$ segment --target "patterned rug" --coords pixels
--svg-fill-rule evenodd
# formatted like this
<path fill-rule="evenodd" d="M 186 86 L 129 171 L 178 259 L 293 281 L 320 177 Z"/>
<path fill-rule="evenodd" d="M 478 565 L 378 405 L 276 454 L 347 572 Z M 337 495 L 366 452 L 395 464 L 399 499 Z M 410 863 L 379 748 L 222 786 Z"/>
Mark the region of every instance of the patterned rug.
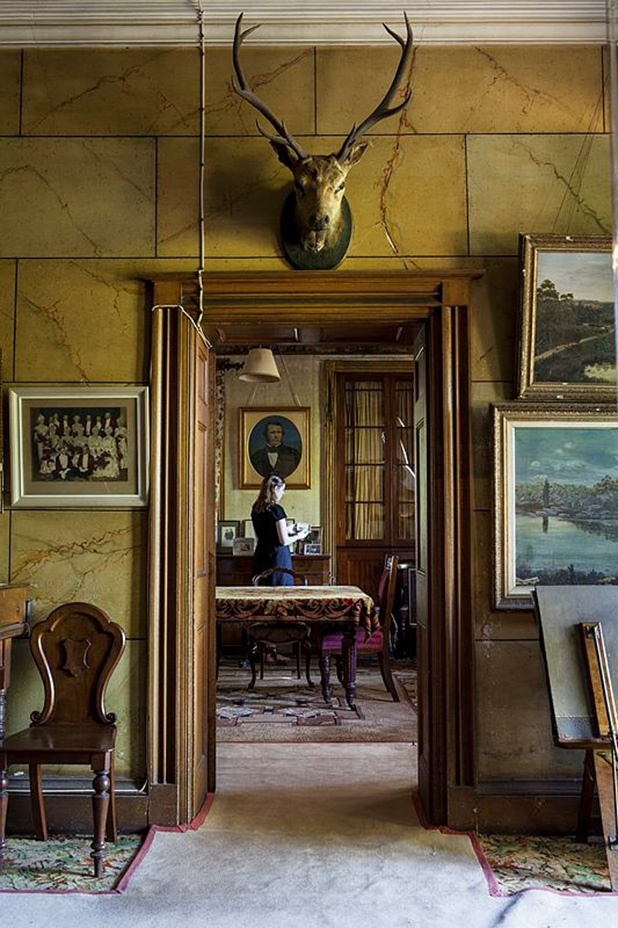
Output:
<path fill-rule="evenodd" d="M 119 891 L 119 885 L 144 842 L 144 838 L 140 836 L 119 836 L 116 844 L 107 843 L 104 874 L 100 879 L 93 876 L 93 863 L 90 857 L 91 836 L 53 836 L 44 842 L 28 838 L 16 838 L 8 836 L 4 867 L 0 877 L 0 892 L 29 892 L 33 891 L 99 893 Z"/>
<path fill-rule="evenodd" d="M 529 889 L 540 888 L 576 893 L 611 892 L 611 887 L 604 848 L 600 843 L 592 844 L 577 843 L 573 837 L 554 837 L 480 834 L 477 839 L 485 861 L 480 857 L 481 864 L 484 868 L 492 895 L 510 895 Z"/>
<path fill-rule="evenodd" d="M 305 680 L 297 680 L 294 667 L 266 667 L 264 680 L 258 680 L 253 691 L 246 689 L 250 676 L 248 670 L 229 661 L 222 664 L 217 685 L 217 737 L 219 741 L 384 741 L 415 742 L 418 721 L 414 708 L 415 674 L 409 663 L 394 673 L 401 701 L 395 704 L 385 687 L 377 667 L 359 667 L 357 675 L 356 709 L 352 710 L 347 706 L 342 688 L 334 678 L 332 705 L 328 707 L 323 701 L 318 679 L 314 689 L 308 687 Z"/>

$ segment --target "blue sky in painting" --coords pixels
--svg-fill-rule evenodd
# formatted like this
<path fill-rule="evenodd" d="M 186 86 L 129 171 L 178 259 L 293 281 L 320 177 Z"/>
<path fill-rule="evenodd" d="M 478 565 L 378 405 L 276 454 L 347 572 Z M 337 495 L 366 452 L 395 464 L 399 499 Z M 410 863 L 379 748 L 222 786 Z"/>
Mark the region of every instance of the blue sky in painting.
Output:
<path fill-rule="evenodd" d="M 537 258 L 537 285 L 546 279 L 552 280 L 560 293 L 571 292 L 576 299 L 590 299 L 604 301 L 613 301 L 613 286 L 611 253 L 601 253 L 562 252 L 558 253 L 539 252 Z"/>
<path fill-rule="evenodd" d="M 552 482 L 592 485 L 607 475 L 618 478 L 618 427 L 597 429 L 585 428 L 567 428 L 553 427 L 529 428 L 518 426 L 515 433 L 515 457 L 516 483 L 528 482 L 547 477 Z"/>

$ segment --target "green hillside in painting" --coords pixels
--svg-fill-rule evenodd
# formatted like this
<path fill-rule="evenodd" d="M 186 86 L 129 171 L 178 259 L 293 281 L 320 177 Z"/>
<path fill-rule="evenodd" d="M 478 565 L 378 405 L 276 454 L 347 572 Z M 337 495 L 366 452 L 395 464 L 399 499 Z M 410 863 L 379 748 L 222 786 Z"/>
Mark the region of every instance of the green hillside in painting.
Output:
<path fill-rule="evenodd" d="M 616 382 L 616 356 L 614 310 L 613 303 L 581 299 L 575 299 L 572 293 L 559 293 L 551 280 L 545 279 L 537 289 L 535 348 L 535 382 L 609 384 Z"/>

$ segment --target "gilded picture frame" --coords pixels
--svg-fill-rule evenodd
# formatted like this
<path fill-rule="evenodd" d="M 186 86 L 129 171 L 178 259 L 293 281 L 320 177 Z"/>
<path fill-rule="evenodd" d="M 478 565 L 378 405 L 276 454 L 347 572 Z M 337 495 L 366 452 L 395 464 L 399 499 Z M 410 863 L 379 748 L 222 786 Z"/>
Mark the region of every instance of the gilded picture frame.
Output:
<path fill-rule="evenodd" d="M 148 466 L 148 406 L 148 387 L 90 386 L 58 387 L 13 387 L 8 390 L 11 479 L 10 505 L 14 509 L 41 508 L 139 508 L 148 506 L 149 475 Z"/>
<path fill-rule="evenodd" d="M 309 407 L 241 407 L 239 411 L 240 488 L 259 488 L 265 477 L 274 473 L 281 477 L 289 489 L 308 489 L 311 485 L 311 427 Z"/>
<path fill-rule="evenodd" d="M 494 452 L 493 505 L 494 605 L 495 609 L 532 609 L 532 590 L 538 585 L 597 585 L 618 584 L 618 414 L 613 406 L 602 406 L 594 409 L 514 403 L 493 406 Z"/>
<path fill-rule="evenodd" d="M 517 387 L 517 397 L 539 401 L 610 402 L 616 397 L 616 355 L 611 235 L 566 236 L 555 234 L 528 234 L 520 237 L 521 285 Z"/>

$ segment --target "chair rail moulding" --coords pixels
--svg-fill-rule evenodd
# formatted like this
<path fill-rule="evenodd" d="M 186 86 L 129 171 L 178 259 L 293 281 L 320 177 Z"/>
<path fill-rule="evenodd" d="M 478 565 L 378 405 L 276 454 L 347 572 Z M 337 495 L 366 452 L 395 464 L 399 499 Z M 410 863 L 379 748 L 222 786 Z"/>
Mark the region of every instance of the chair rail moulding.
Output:
<path fill-rule="evenodd" d="M 68 3 L 64 0 L 0 0 L 0 46 L 123 46 L 176 45 L 195 46 L 197 42 L 197 4 L 181 0 L 136 0 L 103 4 L 98 0 L 84 0 Z M 458 0 L 418 0 L 409 11 L 418 43 L 455 44 L 606 43 L 606 5 L 604 0 L 523 0 L 462 3 Z M 280 0 L 246 0 L 242 5 L 247 21 L 263 23 L 258 45 L 334 45 L 385 44 L 382 21 L 393 24 L 401 21 L 402 4 L 392 2 L 377 4 L 368 0 L 340 0 L 336 7 L 325 0 L 295 6 Z M 236 0 L 218 0 L 204 4 L 205 39 L 208 45 L 229 45 L 233 32 L 233 24 L 241 8 Z"/>
<path fill-rule="evenodd" d="M 470 564 L 466 559 L 471 547 L 471 462 L 468 324 L 470 286 L 484 272 L 463 270 L 444 272 L 349 273 L 299 272 L 206 274 L 203 327 L 206 337 L 217 342 L 221 325 L 292 322 L 297 325 L 380 319 L 384 324 L 422 322 L 427 335 L 428 372 L 427 418 L 430 423 L 428 449 L 430 482 L 427 503 L 429 535 L 426 611 L 432 620 L 424 644 L 429 670 L 421 697 L 431 709 L 432 723 L 423 735 L 429 760 L 421 777 L 421 794 L 432 823 L 471 822 L 475 779 L 473 651 L 473 618 Z M 149 754 L 150 790 L 158 799 L 151 807 L 151 822 L 179 825 L 187 820 L 187 804 L 182 798 L 190 793 L 186 748 L 196 740 L 197 723 L 193 709 L 193 695 L 205 676 L 210 680 L 216 657 L 214 647 L 204 653 L 205 666 L 197 667 L 191 643 L 194 587 L 183 579 L 182 565 L 190 561 L 193 539 L 180 532 L 157 533 L 157 527 L 182 524 L 191 486 L 176 491 L 175 475 L 193 472 L 177 447 L 171 471 L 166 462 L 165 437 L 177 432 L 174 417 L 184 419 L 180 408 L 194 388 L 187 380 L 180 393 L 165 394 L 173 369 L 184 364 L 172 327 L 156 324 L 153 335 L 152 436 L 159 449 L 153 448 L 150 563 Z M 152 279 L 153 305 L 178 306 L 197 313 L 198 288 L 195 276 L 165 274 Z M 199 529 L 212 544 L 211 559 L 215 557 L 214 524 Z M 214 753 L 214 719 L 206 735 L 208 753 Z"/>

